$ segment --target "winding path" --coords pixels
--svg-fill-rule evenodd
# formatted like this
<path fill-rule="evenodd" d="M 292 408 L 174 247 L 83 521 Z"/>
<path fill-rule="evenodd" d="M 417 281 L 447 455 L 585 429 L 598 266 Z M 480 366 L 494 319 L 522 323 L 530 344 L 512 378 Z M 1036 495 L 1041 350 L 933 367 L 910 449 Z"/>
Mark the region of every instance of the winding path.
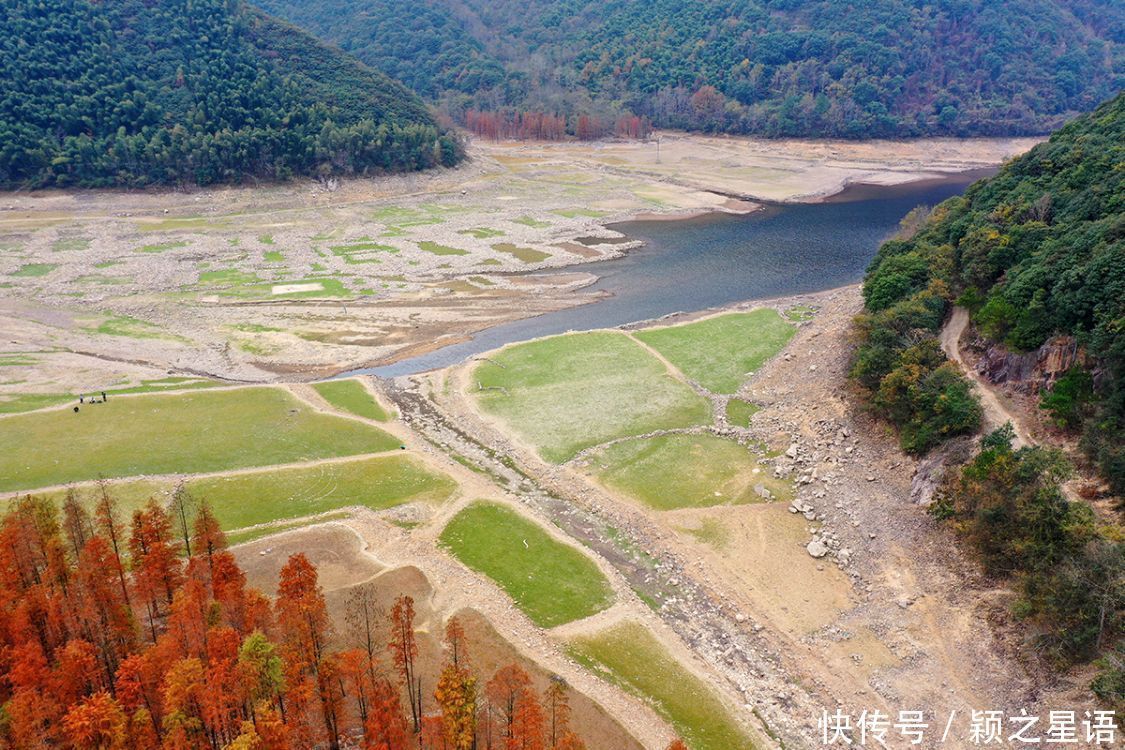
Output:
<path fill-rule="evenodd" d="M 959 365 L 967 377 L 975 383 L 983 410 L 983 419 L 985 427 L 990 431 L 1000 427 L 1008 421 L 1012 424 L 1015 434 L 1012 444 L 1015 449 L 1034 444 L 1023 421 L 1003 403 L 991 383 L 987 382 L 976 370 L 965 362 L 960 349 L 960 341 L 969 322 L 969 314 L 966 308 L 958 306 L 953 309 L 952 315 L 941 331 L 940 340 L 942 349 L 948 357 Z"/>

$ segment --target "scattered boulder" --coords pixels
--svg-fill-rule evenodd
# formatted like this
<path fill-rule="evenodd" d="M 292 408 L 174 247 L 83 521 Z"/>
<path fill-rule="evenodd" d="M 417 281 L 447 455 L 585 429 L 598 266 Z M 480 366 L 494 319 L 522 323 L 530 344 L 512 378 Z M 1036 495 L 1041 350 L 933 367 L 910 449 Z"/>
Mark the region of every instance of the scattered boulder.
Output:
<path fill-rule="evenodd" d="M 828 554 L 829 549 L 820 539 L 814 539 L 805 547 L 809 555 L 815 558 L 822 558 Z"/>

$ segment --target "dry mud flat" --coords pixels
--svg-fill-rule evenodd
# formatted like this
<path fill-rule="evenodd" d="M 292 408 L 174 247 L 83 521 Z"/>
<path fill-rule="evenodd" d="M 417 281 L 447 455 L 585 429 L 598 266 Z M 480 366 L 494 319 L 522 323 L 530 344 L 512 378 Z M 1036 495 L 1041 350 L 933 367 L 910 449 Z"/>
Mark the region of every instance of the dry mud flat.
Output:
<path fill-rule="evenodd" d="M 731 530 L 730 541 L 719 550 L 685 531 L 697 510 L 658 514 L 603 488 L 572 467 L 547 464 L 534 451 L 479 415 L 458 372 L 393 383 L 390 392 L 410 426 L 436 444 L 472 460 L 514 491 L 521 502 L 597 552 L 654 610 L 650 615 L 668 629 L 670 649 L 713 677 L 733 707 L 764 736 L 773 731 L 790 747 L 819 746 L 818 717 L 838 706 L 856 716 L 864 710 L 924 710 L 937 735 L 953 715 L 947 747 L 969 747 L 969 712 L 988 709 L 1011 713 L 1091 708 L 1094 700 L 1078 678 L 1055 680 L 1037 668 L 1033 650 L 1006 624 L 1010 592 L 992 587 L 958 551 L 949 533 L 909 500 L 915 461 L 902 454 L 884 428 L 855 413 L 847 392 L 848 326 L 861 305 L 857 287 L 779 301 L 814 306 L 817 312 L 782 353 L 753 376 L 742 392 L 764 407 L 752 418 L 751 431 L 777 453 L 769 464 L 777 474 L 796 479 L 795 502 L 725 507 L 711 514 Z"/>
<path fill-rule="evenodd" d="M 788 201 L 816 200 L 853 182 L 896 183 L 994 164 L 1031 146 L 1030 139 L 856 143 L 753 140 L 666 134 L 651 142 L 536 144 L 472 143 L 469 163 L 454 170 L 405 176 L 173 192 L 57 191 L 9 194 L 0 198 L 0 353 L 35 353 L 36 370 L 7 370 L 0 395 L 129 385 L 167 373 L 259 382 L 316 376 L 389 361 L 454 342 L 488 326 L 589 301 L 582 289 L 595 279 L 596 267 L 577 265 L 618 256 L 632 245 L 604 224 L 641 215 L 678 217 L 709 211 L 752 211 L 754 197 Z M 535 274 L 574 265 L 574 274 Z"/>

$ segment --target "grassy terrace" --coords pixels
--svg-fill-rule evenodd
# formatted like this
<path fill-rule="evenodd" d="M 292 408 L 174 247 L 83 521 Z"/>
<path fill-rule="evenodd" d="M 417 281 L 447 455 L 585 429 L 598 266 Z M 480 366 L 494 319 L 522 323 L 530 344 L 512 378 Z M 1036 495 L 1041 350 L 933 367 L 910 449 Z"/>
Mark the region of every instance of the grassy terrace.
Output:
<path fill-rule="evenodd" d="M 619 442 L 598 451 L 592 458 L 593 469 L 603 484 L 656 510 L 665 510 L 756 502 L 762 500 L 754 491 L 755 485 L 762 485 L 776 496 L 786 498 L 792 494 L 790 483 L 776 479 L 758 466 L 756 456 L 735 442 L 707 434 L 701 435 L 671 435 Z"/>
<path fill-rule="evenodd" d="M 730 313 L 691 323 L 640 331 L 635 334 L 637 338 L 657 350 L 687 376 L 715 393 L 734 394 L 745 380 L 748 373 L 755 371 L 783 348 L 795 332 L 795 328 L 772 309 L 759 309 L 746 313 Z"/>
<path fill-rule="evenodd" d="M 221 525 L 227 530 L 324 513 L 348 506 L 359 506 L 379 510 L 414 501 L 440 502 L 450 497 L 457 487 L 451 478 L 428 470 L 419 460 L 406 455 L 390 455 L 279 470 L 272 469 L 223 477 L 209 477 L 193 480 L 187 486 L 191 493 L 210 502 Z"/>
<path fill-rule="evenodd" d="M 0 415 L 32 411 L 75 401 L 77 397 L 72 394 L 54 393 L 44 394 L 13 394 L 0 397 Z M 183 390 L 213 387 L 219 385 L 218 381 L 181 377 L 170 377 L 153 380 L 142 380 L 140 385 L 106 390 L 111 398 L 116 395 L 157 392 L 168 390 Z"/>
<path fill-rule="evenodd" d="M 735 723 L 722 703 L 710 690 L 706 684 L 674 660 L 650 632 L 639 623 L 625 622 L 594 635 L 576 638 L 570 642 L 570 651 L 577 660 L 609 680 L 651 702 L 655 710 L 673 726 L 691 750 L 749 750 L 755 747 L 743 729 Z"/>
<path fill-rule="evenodd" d="M 597 566 L 583 553 L 571 546 L 557 541 L 539 526 L 510 509 L 493 503 L 478 502 L 469 506 L 452 519 L 441 534 L 441 543 L 467 566 L 493 579 L 535 623 L 543 627 L 552 627 L 593 615 L 612 604 L 612 590 Z"/>
<path fill-rule="evenodd" d="M 281 388 L 252 387 L 236 389 L 110 398 L 107 403 L 83 406 L 77 415 L 67 408 L 0 417 L 0 491 L 11 491 L 93 479 L 167 473 L 202 473 L 383 451 L 397 448 L 400 442 L 380 429 L 345 418 L 316 412 Z"/>
<path fill-rule="evenodd" d="M 443 502 L 455 492 L 456 484 L 450 477 L 430 470 L 414 457 L 393 454 L 300 467 L 281 468 L 271 467 L 256 471 L 220 476 L 189 478 L 185 486 L 194 497 L 208 501 L 223 528 L 228 531 L 323 514 L 353 506 L 381 510 L 410 502 Z M 175 486 L 171 481 L 139 479 L 112 482 L 109 489 L 125 518 L 145 505 L 151 497 L 163 502 L 169 500 Z M 91 508 L 96 499 L 96 487 L 78 488 L 79 497 Z M 240 532 L 239 539 L 243 541 L 273 532 L 268 527 Z M 66 491 L 56 489 L 42 494 L 62 505 Z M 303 522 L 283 524 L 287 529 L 300 526 Z"/>
<path fill-rule="evenodd" d="M 382 407 L 367 388 L 360 381 L 353 379 L 344 379 L 316 383 L 312 386 L 322 398 L 335 407 L 361 417 L 381 422 L 389 421 L 390 416 Z"/>
<path fill-rule="evenodd" d="M 661 362 L 624 334 L 613 332 L 594 332 L 559 336 L 509 347 L 491 356 L 492 362 L 482 362 L 472 373 L 472 381 L 485 389 L 474 393 L 482 409 L 506 422 L 514 431 L 538 449 L 545 460 L 562 463 L 581 450 L 617 438 L 658 430 L 702 424 L 710 418 L 710 404 L 686 385 L 672 377 Z"/>

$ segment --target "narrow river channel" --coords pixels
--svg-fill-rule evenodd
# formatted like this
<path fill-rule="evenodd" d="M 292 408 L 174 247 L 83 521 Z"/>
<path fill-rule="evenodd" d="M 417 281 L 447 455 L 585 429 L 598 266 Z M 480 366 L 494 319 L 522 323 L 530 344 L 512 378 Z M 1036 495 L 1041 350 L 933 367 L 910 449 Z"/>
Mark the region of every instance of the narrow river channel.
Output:
<path fill-rule="evenodd" d="M 341 375 L 370 374 L 390 378 L 449 366 L 506 344 L 564 332 L 611 327 L 679 312 L 690 312 L 737 302 L 825 290 L 859 281 L 880 243 L 895 231 L 901 218 L 918 204 L 932 206 L 963 191 L 971 182 L 993 172 L 980 170 L 943 179 L 897 186 L 855 185 L 823 203 L 777 205 L 746 215 L 715 214 L 677 221 L 638 221 L 614 224 L 612 228 L 646 243 L 621 258 L 578 266 L 600 277 L 587 291 L 604 291 L 612 295 L 594 303 L 497 326 L 478 333 L 472 339 L 385 366 L 352 371 Z"/>

